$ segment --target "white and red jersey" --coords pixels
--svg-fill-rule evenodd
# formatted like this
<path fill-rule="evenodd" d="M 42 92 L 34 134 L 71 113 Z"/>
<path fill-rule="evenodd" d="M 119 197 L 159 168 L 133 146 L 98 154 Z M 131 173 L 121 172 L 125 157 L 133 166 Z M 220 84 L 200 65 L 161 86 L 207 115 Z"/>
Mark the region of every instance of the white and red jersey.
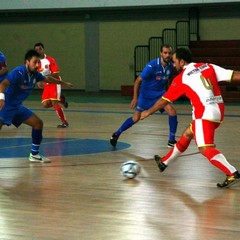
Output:
<path fill-rule="evenodd" d="M 45 54 L 43 59 L 41 59 L 41 63 L 38 69 L 39 72 L 46 76 L 54 73 L 59 73 L 60 71 L 57 63 L 54 58 L 51 57 Z M 59 84 L 51 84 L 44 82 L 44 88 L 42 96 L 42 102 L 46 101 L 47 100 L 60 100 L 61 90 L 61 85 Z M 59 77 L 56 78 L 60 81 L 61 79 L 60 75 Z"/>
<path fill-rule="evenodd" d="M 41 59 L 41 64 L 39 66 L 38 71 L 42 73 L 42 74 L 46 76 L 47 75 L 54 73 L 59 73 L 60 71 L 57 63 L 54 58 L 50 57 L 51 56 L 44 55 L 44 57 L 45 58 Z"/>
<path fill-rule="evenodd" d="M 186 66 L 180 74 L 173 79 L 172 83 L 167 92 L 163 96 L 163 98 L 171 102 L 175 101 L 177 99 L 181 96 L 184 95 L 190 99 L 192 107 L 192 116 L 193 120 L 198 119 L 204 119 L 216 122 L 221 122 L 224 117 L 224 104 L 220 89 L 218 82 L 223 81 L 231 81 L 233 70 L 229 70 L 225 69 L 213 64 L 203 63 L 191 63 Z"/>

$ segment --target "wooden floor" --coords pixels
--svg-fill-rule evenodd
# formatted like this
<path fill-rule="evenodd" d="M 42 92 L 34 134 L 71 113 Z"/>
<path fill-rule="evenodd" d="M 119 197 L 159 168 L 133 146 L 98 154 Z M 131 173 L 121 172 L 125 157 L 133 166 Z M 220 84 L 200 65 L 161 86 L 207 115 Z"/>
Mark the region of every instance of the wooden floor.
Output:
<path fill-rule="evenodd" d="M 54 149 L 50 157 L 52 164 L 38 164 L 29 163 L 27 157 L 30 149 L 31 131 L 29 127 L 22 126 L 18 129 L 11 127 L 4 127 L 1 132 L 2 141 L 9 143 L 12 148 L 2 147 L 5 155 L 0 162 L 0 239 L 28 240 L 32 239 L 47 240 L 160 240 L 216 240 L 239 239 L 240 233 L 240 184 L 236 185 L 230 189 L 218 189 L 215 184 L 224 180 L 225 176 L 198 153 L 197 149 L 193 142 L 185 154 L 166 169 L 164 173 L 159 173 L 152 156 L 156 154 L 164 155 L 168 150 L 167 146 L 168 136 L 168 121 L 166 115 L 156 114 L 137 124 L 123 134 L 119 140 L 119 148 L 114 149 L 109 144 L 109 139 L 113 131 L 117 129 L 124 119 L 133 115 L 128 103 L 122 103 L 70 102 L 70 107 L 65 111 L 71 126 L 67 129 L 57 129 L 58 120 L 53 110 L 43 110 L 38 101 L 29 101 L 25 104 L 32 108 L 45 122 L 44 134 L 45 142 L 41 147 L 41 151 L 45 153 L 46 147 Z M 239 156 L 240 116 L 240 106 L 226 106 L 226 118 L 216 135 L 216 145 L 236 168 L 240 168 Z M 120 164 L 129 160 L 138 161 L 142 167 L 142 173 L 135 179 L 125 180 L 119 171 Z M 188 104 L 175 104 L 179 115 L 178 138 L 191 119 L 191 110 Z M 18 158 L 22 149 L 18 146 L 10 143 L 18 138 L 29 139 L 30 142 L 22 145 L 27 154 Z M 79 140 L 89 140 L 88 146 L 79 145 Z M 55 138 L 64 140 L 58 145 L 52 143 Z M 16 157 L 8 157 L 8 153 L 14 153 Z M 86 147 L 90 147 L 90 152 L 85 153 Z M 66 151 L 61 151 L 65 147 Z"/>

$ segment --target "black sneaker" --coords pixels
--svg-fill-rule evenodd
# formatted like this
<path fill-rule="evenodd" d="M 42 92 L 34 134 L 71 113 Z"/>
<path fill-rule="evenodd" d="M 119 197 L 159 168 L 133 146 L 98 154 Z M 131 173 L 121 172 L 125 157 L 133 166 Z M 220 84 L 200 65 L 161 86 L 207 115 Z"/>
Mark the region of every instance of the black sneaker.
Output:
<path fill-rule="evenodd" d="M 172 141 L 169 140 L 168 142 L 168 146 L 169 148 L 173 148 L 174 146 L 177 142 L 176 140 Z"/>
<path fill-rule="evenodd" d="M 65 128 L 69 127 L 69 124 L 67 123 L 62 123 L 58 125 L 57 128 Z"/>
<path fill-rule="evenodd" d="M 231 176 L 227 175 L 226 179 L 223 183 L 219 183 L 218 182 L 217 187 L 222 188 L 227 188 L 231 186 L 240 181 L 240 175 L 238 171 L 236 171 L 233 176 Z"/>
<path fill-rule="evenodd" d="M 118 135 L 114 133 L 110 139 L 110 143 L 114 148 L 117 144 L 117 143 L 119 136 Z"/>
<path fill-rule="evenodd" d="M 168 166 L 161 161 L 161 157 L 159 155 L 155 155 L 154 158 L 154 159 L 156 162 L 160 171 L 163 172 L 167 167 Z"/>

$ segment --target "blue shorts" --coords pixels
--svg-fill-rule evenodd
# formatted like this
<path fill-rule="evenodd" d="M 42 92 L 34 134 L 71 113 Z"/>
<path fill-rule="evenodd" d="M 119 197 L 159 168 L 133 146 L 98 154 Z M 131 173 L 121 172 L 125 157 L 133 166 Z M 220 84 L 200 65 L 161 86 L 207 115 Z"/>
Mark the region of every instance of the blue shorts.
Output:
<path fill-rule="evenodd" d="M 161 98 L 159 97 L 152 99 L 148 99 L 140 97 L 138 99 L 138 104 L 136 108 L 136 111 L 141 112 L 150 108 Z M 164 112 L 164 109 L 160 109 L 162 110 L 158 110 L 162 113 Z"/>
<path fill-rule="evenodd" d="M 0 112 L 0 122 L 8 126 L 12 124 L 17 127 L 18 127 L 34 113 L 29 109 L 22 105 L 16 107 L 14 106 L 7 106 L 5 105 L 3 109 Z"/>

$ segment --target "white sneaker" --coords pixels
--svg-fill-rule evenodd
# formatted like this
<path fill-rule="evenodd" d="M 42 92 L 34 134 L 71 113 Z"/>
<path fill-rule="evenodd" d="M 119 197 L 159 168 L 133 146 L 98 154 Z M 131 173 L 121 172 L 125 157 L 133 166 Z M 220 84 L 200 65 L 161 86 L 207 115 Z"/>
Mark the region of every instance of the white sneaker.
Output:
<path fill-rule="evenodd" d="M 51 160 L 39 154 L 35 155 L 34 156 L 31 152 L 29 156 L 29 161 L 32 162 L 47 163 L 51 163 Z"/>

